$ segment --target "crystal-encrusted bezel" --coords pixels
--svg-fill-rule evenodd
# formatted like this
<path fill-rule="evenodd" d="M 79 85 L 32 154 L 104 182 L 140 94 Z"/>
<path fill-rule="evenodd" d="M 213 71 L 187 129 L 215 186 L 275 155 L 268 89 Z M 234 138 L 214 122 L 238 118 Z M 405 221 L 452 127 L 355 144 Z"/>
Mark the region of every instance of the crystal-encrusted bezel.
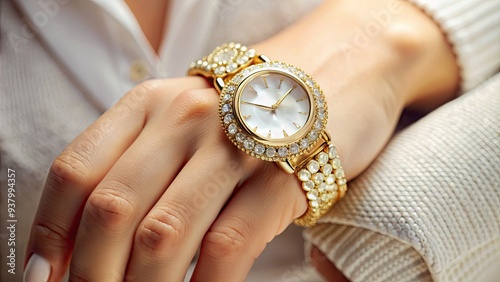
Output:
<path fill-rule="evenodd" d="M 227 81 L 220 94 L 219 112 L 221 124 L 228 138 L 240 149 L 248 154 L 263 160 L 276 162 L 299 156 L 318 142 L 320 136 L 324 130 L 327 123 L 328 116 L 326 100 L 322 90 L 310 75 L 306 74 L 303 70 L 291 65 L 279 62 L 266 62 L 254 65 L 246 68 L 240 72 L 235 74 L 229 81 Z M 314 101 L 311 101 L 312 121 L 309 127 L 301 137 L 288 144 L 281 144 L 271 145 L 269 141 L 265 142 L 246 130 L 239 121 L 237 117 L 235 101 L 235 97 L 241 84 L 254 72 L 263 71 L 283 72 L 294 77 L 298 80 L 303 82 L 302 86 L 306 89 Z M 242 133 L 248 139 L 253 141 L 254 146 L 250 147 L 242 141 Z M 256 153 L 262 151 L 260 146 L 258 151 L 253 148 L 258 145 L 263 146 L 265 150 L 261 153 Z M 235 118 L 233 120 L 226 117 L 228 114 Z M 237 128 L 237 132 L 234 131 L 234 124 Z"/>

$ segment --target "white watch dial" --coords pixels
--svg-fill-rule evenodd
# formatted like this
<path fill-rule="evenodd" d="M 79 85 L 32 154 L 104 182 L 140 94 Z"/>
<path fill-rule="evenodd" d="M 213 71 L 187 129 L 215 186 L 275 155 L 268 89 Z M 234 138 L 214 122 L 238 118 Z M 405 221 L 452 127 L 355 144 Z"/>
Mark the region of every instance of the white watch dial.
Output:
<path fill-rule="evenodd" d="M 238 101 L 239 113 L 241 121 L 247 129 L 262 138 L 272 141 L 277 141 L 294 135 L 303 129 L 310 117 L 312 99 L 298 81 L 291 77 L 283 73 L 275 72 L 263 72 L 259 73 L 246 83 L 241 91 Z"/>

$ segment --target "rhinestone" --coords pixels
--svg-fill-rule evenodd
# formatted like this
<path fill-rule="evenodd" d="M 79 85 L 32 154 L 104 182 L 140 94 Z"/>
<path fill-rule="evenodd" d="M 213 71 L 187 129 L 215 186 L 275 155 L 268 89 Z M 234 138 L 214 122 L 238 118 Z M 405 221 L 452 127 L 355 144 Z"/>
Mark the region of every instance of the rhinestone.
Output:
<path fill-rule="evenodd" d="M 324 181 L 324 175 L 321 173 L 317 173 L 311 176 L 313 177 L 311 179 L 316 183 L 314 184 L 318 184 L 318 185 Z"/>
<path fill-rule="evenodd" d="M 331 162 L 332 166 L 334 169 L 338 169 L 340 166 L 341 165 L 340 160 L 339 158 L 334 158 Z"/>
<path fill-rule="evenodd" d="M 318 198 L 318 191 L 314 189 L 310 191 L 307 194 L 307 198 L 310 200 L 317 200 Z"/>
<path fill-rule="evenodd" d="M 322 194 L 321 196 L 321 200 L 324 202 L 330 202 L 330 201 L 332 198 L 332 194 Z"/>
<path fill-rule="evenodd" d="M 314 131 L 313 131 L 309 133 L 308 137 L 309 141 L 313 141 L 317 140 L 318 136 L 318 133 Z"/>
<path fill-rule="evenodd" d="M 310 201 L 309 203 L 312 208 L 318 208 L 319 206 L 319 205 L 318 201 Z"/>
<path fill-rule="evenodd" d="M 236 58 L 236 63 L 240 65 L 242 65 L 246 63 L 249 59 L 247 56 L 243 55 L 244 56 L 238 56 L 240 57 Z"/>
<path fill-rule="evenodd" d="M 191 62 L 189 66 L 190 69 L 192 69 L 196 67 L 197 66 L 195 62 Z"/>
<path fill-rule="evenodd" d="M 335 176 L 339 179 L 344 178 L 345 176 L 344 170 L 342 168 L 338 168 L 335 172 Z"/>
<path fill-rule="evenodd" d="M 329 159 L 328 155 L 326 153 L 322 152 L 320 152 L 316 157 L 316 158 L 318 162 L 321 166 L 326 165 Z"/>
<path fill-rule="evenodd" d="M 268 147 L 266 151 L 266 155 L 270 158 L 274 157 L 276 153 L 276 149 L 272 147 Z"/>
<path fill-rule="evenodd" d="M 322 183 L 320 184 L 319 184 L 317 189 L 318 189 L 319 192 L 324 193 L 326 191 L 327 185 L 326 183 Z"/>
<path fill-rule="evenodd" d="M 224 104 L 222 107 L 222 113 L 226 113 L 232 111 L 232 108 L 230 104 Z"/>
<path fill-rule="evenodd" d="M 235 125 L 237 124 L 232 123 L 228 126 L 228 130 L 229 134 L 233 135 L 237 133 L 238 129 L 239 128 Z"/>
<path fill-rule="evenodd" d="M 309 144 L 308 145 L 308 140 L 304 138 L 304 140 L 303 138 L 300 142 L 300 148 L 303 149 L 307 148 Z"/>
<path fill-rule="evenodd" d="M 317 119 L 315 123 L 315 127 L 317 130 L 321 130 L 323 126 L 322 122 L 319 118 L 318 121 Z"/>
<path fill-rule="evenodd" d="M 337 153 L 336 147 L 332 145 L 330 145 L 328 149 L 329 158 L 332 159 L 336 157 Z"/>
<path fill-rule="evenodd" d="M 315 88 L 314 91 L 313 90 L 315 96 L 320 96 L 320 92 L 318 88 Z"/>
<path fill-rule="evenodd" d="M 278 154 L 280 157 L 284 157 L 287 156 L 288 152 L 288 149 L 285 147 L 280 147 L 278 150 Z"/>
<path fill-rule="evenodd" d="M 227 87 L 227 92 L 231 93 L 235 91 L 236 89 L 237 88 L 233 85 L 231 85 Z"/>
<path fill-rule="evenodd" d="M 323 174 L 326 176 L 331 175 L 331 174 L 333 170 L 332 166 L 329 164 L 327 164 L 323 166 L 321 170 L 322 170 Z"/>
<path fill-rule="evenodd" d="M 224 123 L 228 124 L 234 120 L 234 118 L 232 114 L 229 114 L 225 115 L 224 119 Z"/>
<path fill-rule="evenodd" d="M 238 65 L 237 64 L 233 62 L 233 63 L 228 64 L 226 67 L 226 72 L 230 73 L 234 71 L 238 68 Z"/>
<path fill-rule="evenodd" d="M 290 145 L 290 153 L 293 154 L 297 154 L 299 151 L 299 145 L 295 143 L 294 143 Z"/>
<path fill-rule="evenodd" d="M 303 190 L 308 191 L 312 190 L 313 189 L 315 185 L 313 181 L 309 180 L 308 180 L 304 182 L 303 181 L 302 186 Z"/>
<path fill-rule="evenodd" d="M 334 183 L 336 179 L 334 174 L 331 174 L 327 176 L 325 180 L 326 183 L 328 184 L 332 184 Z"/>
<path fill-rule="evenodd" d="M 203 61 L 201 59 L 197 61 L 196 64 L 198 66 L 200 66 L 205 62 Z"/>
<path fill-rule="evenodd" d="M 320 119 L 324 119 L 325 117 L 325 113 L 324 109 L 319 109 L 318 112 L 318 116 Z"/>
<path fill-rule="evenodd" d="M 311 79 L 307 79 L 306 84 L 311 87 L 315 84 L 314 83 Z"/>
<path fill-rule="evenodd" d="M 245 148 L 249 150 L 253 148 L 254 146 L 254 141 L 250 139 L 246 139 L 248 140 L 245 140 L 243 144 Z"/>
<path fill-rule="evenodd" d="M 344 177 L 343 179 L 339 179 L 337 182 L 338 185 L 345 185 L 346 184 L 346 180 Z"/>
<path fill-rule="evenodd" d="M 325 105 L 323 100 L 322 99 L 318 99 L 317 104 L 319 108 L 324 108 L 324 104 Z"/>
<path fill-rule="evenodd" d="M 265 147 L 263 145 L 259 144 L 255 146 L 254 150 L 256 154 L 260 155 L 264 153 L 265 149 Z"/>
<path fill-rule="evenodd" d="M 240 132 L 241 133 L 236 134 L 236 140 L 240 143 L 244 142 L 246 138 L 246 135 Z"/>
<path fill-rule="evenodd" d="M 328 191 L 337 191 L 338 189 L 338 188 L 337 184 L 329 184 L 329 186 L 328 184 L 326 188 L 327 190 Z"/>
<path fill-rule="evenodd" d="M 216 75 L 220 75 L 224 74 L 225 70 L 225 67 L 223 66 L 218 66 L 220 67 L 216 67 L 214 70 L 214 74 Z"/>
<path fill-rule="evenodd" d="M 247 49 L 247 47 L 245 46 L 241 46 L 240 50 L 242 51 L 246 51 Z"/>
<path fill-rule="evenodd" d="M 243 77 L 242 75 L 238 75 L 236 76 L 231 80 L 235 83 L 240 83 Z"/>
<path fill-rule="evenodd" d="M 301 80 L 305 80 L 306 78 L 305 74 L 301 71 L 298 71 L 297 75 Z"/>
<path fill-rule="evenodd" d="M 234 47 L 238 49 L 241 48 L 241 44 L 240 43 L 236 43 L 235 45 L 234 43 Z"/>
<path fill-rule="evenodd" d="M 317 161 L 313 160 L 312 160 L 307 164 L 307 168 L 311 173 L 315 173 L 318 172 L 318 171 L 320 167 L 319 163 Z"/>
<path fill-rule="evenodd" d="M 254 57 L 256 53 L 257 52 L 253 49 L 250 49 L 245 52 L 245 56 L 249 57 L 250 58 Z"/>
<path fill-rule="evenodd" d="M 223 62 L 223 63 L 231 61 L 236 55 L 236 51 L 232 49 L 228 49 L 224 51 L 217 54 L 213 57 L 213 60 L 216 62 Z"/>
<path fill-rule="evenodd" d="M 308 170 L 304 169 L 303 169 L 298 172 L 298 177 L 302 182 L 307 181 L 311 179 L 311 174 Z"/>
<path fill-rule="evenodd" d="M 226 102 L 230 100 L 231 99 L 231 95 L 229 94 L 225 94 L 223 97 L 223 101 Z"/>

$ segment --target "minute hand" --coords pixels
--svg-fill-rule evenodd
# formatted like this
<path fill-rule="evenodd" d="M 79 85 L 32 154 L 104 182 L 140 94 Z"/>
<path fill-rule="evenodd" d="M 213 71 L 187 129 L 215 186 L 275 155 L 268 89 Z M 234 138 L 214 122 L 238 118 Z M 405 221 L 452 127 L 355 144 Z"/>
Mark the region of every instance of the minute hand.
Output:
<path fill-rule="evenodd" d="M 276 109 L 281 103 L 292 91 L 292 90 L 296 88 L 295 84 L 294 86 L 287 91 L 276 103 L 271 106 L 272 109 Z"/>
<path fill-rule="evenodd" d="M 274 109 L 273 108 L 268 106 L 257 104 L 250 102 L 245 101 L 241 101 L 242 104 L 247 104 L 262 108 L 270 110 Z"/>

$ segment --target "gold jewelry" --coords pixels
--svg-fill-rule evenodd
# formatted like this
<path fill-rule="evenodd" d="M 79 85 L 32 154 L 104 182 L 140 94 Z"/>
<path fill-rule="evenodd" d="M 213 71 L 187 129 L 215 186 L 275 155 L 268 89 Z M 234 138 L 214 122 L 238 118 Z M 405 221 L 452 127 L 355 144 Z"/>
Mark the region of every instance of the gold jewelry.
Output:
<path fill-rule="evenodd" d="M 213 79 L 214 86 L 220 94 L 219 114 L 222 126 L 227 136 L 236 146 L 250 155 L 266 161 L 273 161 L 288 173 L 295 173 L 301 182 L 302 188 L 306 193 L 309 205 L 306 213 L 293 222 L 300 226 L 313 226 L 340 199 L 344 197 L 347 189 L 345 176 L 336 150 L 326 129 L 328 111 L 325 97 L 320 87 L 310 76 L 300 69 L 291 65 L 279 62 L 273 62 L 264 55 L 257 55 L 255 51 L 237 43 L 227 43 L 218 47 L 206 57 L 190 64 L 188 75 L 200 75 Z"/>

